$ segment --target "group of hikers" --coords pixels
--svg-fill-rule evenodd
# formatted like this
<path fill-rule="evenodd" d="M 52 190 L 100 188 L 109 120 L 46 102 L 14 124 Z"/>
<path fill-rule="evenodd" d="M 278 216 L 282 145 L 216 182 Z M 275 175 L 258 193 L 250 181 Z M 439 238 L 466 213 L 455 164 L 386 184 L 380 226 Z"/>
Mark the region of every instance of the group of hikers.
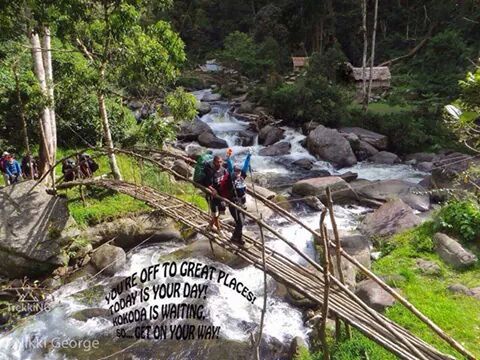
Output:
<path fill-rule="evenodd" d="M 0 158 L 0 170 L 2 173 L 4 180 L 6 186 L 14 184 L 26 179 L 39 179 L 39 174 L 38 167 L 39 161 L 38 157 L 27 155 L 23 157 L 20 164 L 16 159 L 14 155 L 6 151 L 5 150 Z M 62 170 L 64 181 L 72 181 L 76 179 L 80 179 L 92 177 L 93 173 L 98 169 L 98 164 L 87 154 L 80 154 L 75 159 L 71 158 L 62 162 Z"/>
<path fill-rule="evenodd" d="M 24 156 L 22 159 L 21 164 L 16 160 L 14 155 L 6 151 L 2 155 L 0 159 L 0 170 L 2 173 L 4 180 L 6 186 L 20 182 L 23 178 L 28 179 L 38 179 L 38 159 L 29 155 Z"/>
<path fill-rule="evenodd" d="M 220 227 L 219 216 L 225 214 L 226 208 L 226 204 L 221 198 L 227 199 L 232 203 L 245 210 L 246 198 L 246 184 L 245 180 L 250 166 L 251 151 L 249 151 L 241 168 L 234 164 L 232 158 L 232 150 L 228 148 L 225 161 L 221 156 L 214 156 L 209 152 L 198 156 L 194 174 L 194 181 L 199 183 L 209 189 L 211 193 L 207 198 L 212 216 L 210 227 L 220 231 Z M 235 228 L 230 241 L 239 245 L 244 245 L 242 234 L 244 222 L 244 213 L 234 206 L 229 205 L 228 208 L 235 222 Z"/>

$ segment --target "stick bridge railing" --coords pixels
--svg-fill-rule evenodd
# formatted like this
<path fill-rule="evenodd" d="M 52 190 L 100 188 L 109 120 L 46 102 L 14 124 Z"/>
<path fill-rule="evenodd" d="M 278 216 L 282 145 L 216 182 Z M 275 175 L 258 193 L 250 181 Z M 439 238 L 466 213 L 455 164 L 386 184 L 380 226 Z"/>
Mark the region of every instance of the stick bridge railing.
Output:
<path fill-rule="evenodd" d="M 222 198 L 228 205 L 232 206 L 277 238 L 284 242 L 310 266 L 304 266 L 267 246 L 263 247 L 261 242 L 247 235 L 242 236 L 249 246 L 241 247 L 229 241 L 230 234 L 223 231 L 219 233 L 209 230 L 210 215 L 197 207 L 174 196 L 146 186 L 140 186 L 126 182 L 106 179 L 88 179 L 79 181 L 67 182 L 56 185 L 57 190 L 82 185 L 93 185 L 111 189 L 131 196 L 145 202 L 153 208 L 193 229 L 202 234 L 212 242 L 234 253 L 261 270 L 265 269 L 270 276 L 294 289 L 321 306 L 324 302 L 325 279 L 323 267 L 305 254 L 293 243 L 261 219 L 226 199 Z M 368 306 L 360 299 L 332 273 L 327 271 L 331 285 L 328 297 L 329 309 L 337 317 L 354 327 L 362 333 L 402 359 L 452 359 L 452 356 L 444 354 Z M 460 344 L 444 332 L 434 323 L 394 290 L 342 249 L 338 248 L 338 253 L 393 296 L 453 348 L 466 358 L 475 360 L 474 356 Z M 121 153 L 153 164 L 161 170 L 171 174 L 177 178 L 190 183 L 207 194 L 212 195 L 208 189 L 173 170 L 158 159 L 159 154 L 184 159 L 187 163 L 194 164 L 192 160 L 181 155 L 162 150 L 154 156 L 146 150 L 139 152 L 127 150 L 115 149 L 115 153 Z M 266 198 L 251 191 L 249 192 L 265 205 L 287 220 L 298 224 L 320 239 L 323 235 L 306 225 L 296 217 Z M 234 231 L 232 226 L 225 224 L 221 228 L 229 232 Z M 262 261 L 262 249 L 265 249 L 265 265 Z M 330 241 L 329 246 L 335 249 L 338 245 Z M 102 148 L 99 153 L 107 153 Z"/>

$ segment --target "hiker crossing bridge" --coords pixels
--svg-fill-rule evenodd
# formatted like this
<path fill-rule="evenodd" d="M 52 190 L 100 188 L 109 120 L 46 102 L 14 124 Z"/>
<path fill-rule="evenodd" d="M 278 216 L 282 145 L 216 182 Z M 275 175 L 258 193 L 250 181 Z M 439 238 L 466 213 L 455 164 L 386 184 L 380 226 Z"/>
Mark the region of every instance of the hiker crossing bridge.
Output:
<path fill-rule="evenodd" d="M 299 263 L 266 245 L 260 240 L 248 235 L 242 235 L 247 246 L 240 246 L 229 241 L 234 226 L 224 223 L 221 231 L 216 232 L 209 229 L 210 215 L 197 207 L 174 196 L 155 189 L 126 182 L 107 179 L 89 179 L 58 184 L 55 188 L 62 189 L 77 186 L 90 185 L 110 189 L 133 197 L 144 202 L 164 215 L 177 221 L 203 235 L 212 242 L 235 254 L 261 270 L 265 270 L 273 278 L 289 287 L 294 289 L 320 306 L 325 302 L 325 276 L 323 267 L 298 249 L 292 242 L 285 238 L 267 223 L 242 209 L 246 217 L 253 219 L 260 227 L 286 243 L 301 256 L 308 266 Z M 399 325 L 369 307 L 335 276 L 327 271 L 329 282 L 328 304 L 330 312 L 391 352 L 403 359 L 440 360 L 453 358 L 452 356 L 444 354 Z M 392 294 L 421 320 L 463 356 L 468 359 L 476 359 L 463 346 L 447 335 L 439 328 L 387 285 L 344 252 L 342 257 L 350 261 Z M 149 161 L 180 179 L 193 182 L 169 168 L 164 164 L 149 156 L 121 150 L 116 151 L 125 153 Z M 297 219 L 291 214 L 258 195 L 258 199 L 288 220 L 298 222 L 314 234 L 321 236 Z M 208 193 L 208 190 L 197 184 L 195 185 Z"/>

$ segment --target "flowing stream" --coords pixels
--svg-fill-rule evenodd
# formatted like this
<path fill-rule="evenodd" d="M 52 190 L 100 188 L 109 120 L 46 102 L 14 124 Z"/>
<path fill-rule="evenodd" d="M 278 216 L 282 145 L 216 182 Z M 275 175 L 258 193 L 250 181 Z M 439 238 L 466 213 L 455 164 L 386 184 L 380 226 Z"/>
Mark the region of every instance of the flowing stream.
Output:
<path fill-rule="evenodd" d="M 82 278 L 61 287 L 51 295 L 50 311 L 41 313 L 29 318 L 12 331 L 0 337 L 0 359 L 46 359 L 81 358 L 85 355 L 82 349 L 72 352 L 49 348 L 37 348 L 28 345 L 32 340 L 50 342 L 60 339 L 97 339 L 109 341 L 107 355 L 129 345 L 129 342 L 113 345 L 112 323 L 110 319 L 96 317 L 81 321 L 71 318 L 72 314 L 86 308 L 107 308 L 104 293 L 122 277 L 160 261 L 174 251 L 182 248 L 185 244 L 173 243 L 161 243 L 138 248 L 128 253 L 126 266 L 113 277 L 98 277 L 88 282 Z M 250 333 L 257 331 L 263 300 L 263 273 L 252 266 L 234 270 L 223 264 L 199 257 L 190 259 L 213 265 L 230 273 L 249 287 L 257 297 L 254 305 L 226 286 L 210 285 L 206 305 L 209 323 L 221 326 L 220 337 L 228 342 L 230 347 L 233 341 L 248 345 Z M 290 154 L 276 157 L 259 156 L 258 151 L 263 147 L 255 140 L 253 147 L 252 168 L 255 176 L 266 177 L 285 192 L 289 190 L 285 184 L 300 177 L 306 177 L 317 170 L 327 170 L 334 174 L 339 173 L 328 163 L 315 159 L 301 144 L 306 137 L 292 128 L 285 128 L 285 141 L 289 141 L 292 145 Z M 263 349 L 268 353 L 269 346 L 281 344 L 288 349 L 291 340 L 295 335 L 307 340 L 310 329 L 304 325 L 301 312 L 276 295 L 276 281 L 268 277 L 268 306 L 265 320 Z M 229 103 L 215 101 L 211 112 L 201 118 L 209 124 L 217 136 L 226 140 L 233 150 L 236 162 L 241 163 L 248 148 L 240 146 L 239 132 L 247 129 L 249 124 L 228 114 Z M 359 178 L 372 179 L 401 179 L 418 182 L 423 175 L 407 165 L 395 165 L 391 166 L 362 163 L 339 172 L 353 171 L 359 173 Z M 286 223 L 277 218 L 271 218 L 270 223 L 311 257 L 316 256 L 310 234 L 299 226 Z M 335 206 L 339 228 L 353 231 L 364 213 L 370 209 L 359 206 Z M 162 350 L 168 359 L 189 359 L 200 358 L 206 349 L 182 341 L 181 346 L 165 343 L 168 348 Z M 300 206 L 294 209 L 305 222 L 314 228 L 318 226 L 319 213 Z M 136 359 L 156 358 L 163 345 L 161 341 L 150 341 L 150 348 L 134 354 Z M 302 263 L 302 259 L 280 240 L 269 240 L 268 245 Z M 290 166 L 292 162 L 305 158 L 314 161 L 314 167 L 309 173 Z M 202 97 L 207 91 L 195 92 L 198 98 Z M 213 151 L 223 156 L 225 149 Z M 264 357 L 274 359 L 276 354 Z M 200 284 L 204 280 L 192 280 Z"/>

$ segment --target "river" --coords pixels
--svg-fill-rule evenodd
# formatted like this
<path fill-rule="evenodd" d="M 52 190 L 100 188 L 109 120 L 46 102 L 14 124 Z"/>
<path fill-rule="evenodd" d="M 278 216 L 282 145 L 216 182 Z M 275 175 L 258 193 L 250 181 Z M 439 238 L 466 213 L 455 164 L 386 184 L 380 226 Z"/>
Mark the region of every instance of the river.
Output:
<path fill-rule="evenodd" d="M 51 343 L 57 339 L 98 339 L 108 342 L 93 358 L 110 355 L 132 343 L 127 341 L 113 342 L 112 323 L 110 319 L 96 317 L 83 321 L 73 319 L 71 315 L 85 308 L 107 308 L 103 294 L 121 278 L 168 257 L 170 253 L 186 245 L 176 243 L 161 243 L 138 248 L 128 253 L 126 266 L 111 279 L 100 276 L 88 281 L 82 278 L 61 287 L 51 295 L 49 305 L 50 311 L 40 313 L 27 319 L 10 332 L 0 337 L 0 359 L 57 359 L 90 358 L 83 350 L 67 351 L 50 347 L 37 349 L 24 345 L 33 339 Z M 239 354 L 248 350 L 250 332 L 257 330 L 263 299 L 263 274 L 251 265 L 240 269 L 233 269 L 223 264 L 204 258 L 194 258 L 190 259 L 213 265 L 230 273 L 247 284 L 257 297 L 254 305 L 226 286 L 210 285 L 206 306 L 210 323 L 221 327 L 221 337 L 230 350 L 237 346 Z M 252 167 L 254 176 L 264 177 L 280 192 L 289 193 L 288 183 L 319 170 L 327 170 L 334 174 L 340 173 L 326 162 L 315 159 L 301 144 L 306 137 L 292 128 L 285 128 L 285 140 L 291 143 L 291 154 L 275 157 L 259 156 L 258 152 L 263 147 L 255 141 L 252 147 Z M 276 295 L 276 281 L 268 277 L 268 304 L 263 333 L 265 342 L 261 345 L 264 359 L 282 358 L 273 349 L 278 346 L 288 350 L 291 339 L 298 336 L 308 341 L 309 328 L 304 325 L 302 312 Z M 210 112 L 201 119 L 209 124 L 217 136 L 224 139 L 233 150 L 236 162 L 241 163 L 248 149 L 239 145 L 238 133 L 250 125 L 228 114 L 229 103 L 215 101 Z M 178 359 L 216 358 L 206 348 L 211 346 L 188 342 L 174 343 L 154 341 L 139 349 L 128 351 L 136 359 L 163 358 Z M 417 182 L 425 175 L 406 165 L 382 165 L 366 163 L 360 163 L 339 172 L 352 171 L 358 173 L 359 177 L 371 180 L 380 179 L 401 179 Z M 311 257 L 315 256 L 312 238 L 306 230 L 297 225 L 288 224 L 275 217 L 268 221 Z M 362 216 L 370 209 L 360 206 L 335 206 L 338 225 L 343 230 L 354 231 Z M 298 205 L 294 208 L 295 214 L 312 227 L 318 226 L 319 213 L 303 205 Z M 268 245 L 300 262 L 303 260 L 280 240 L 269 240 Z M 315 163 L 310 173 L 291 166 L 292 162 L 305 158 L 309 159 Z M 224 149 L 213 151 L 224 156 Z M 204 91 L 195 93 L 199 97 L 203 96 Z M 220 354 L 222 348 L 211 350 Z M 194 280 L 200 284 L 204 280 Z"/>

